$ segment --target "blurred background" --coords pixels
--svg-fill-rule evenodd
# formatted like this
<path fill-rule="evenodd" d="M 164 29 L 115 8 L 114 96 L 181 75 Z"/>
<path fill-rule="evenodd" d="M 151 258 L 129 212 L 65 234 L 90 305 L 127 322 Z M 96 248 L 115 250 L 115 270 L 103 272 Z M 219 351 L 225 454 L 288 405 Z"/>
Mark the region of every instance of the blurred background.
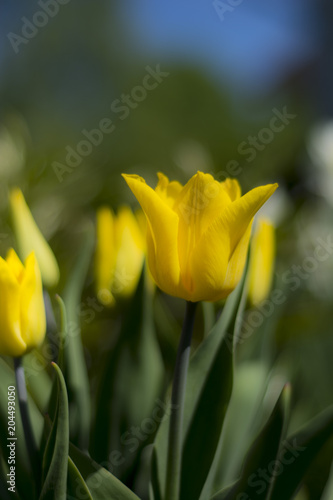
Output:
<path fill-rule="evenodd" d="M 141 174 L 153 187 L 157 170 L 184 183 L 198 170 L 213 173 L 220 181 L 228 176 L 237 177 L 245 192 L 257 185 L 277 181 L 281 185 L 266 210 L 277 227 L 277 253 L 275 286 L 283 289 L 289 298 L 278 310 L 274 331 L 274 364 L 278 376 L 290 378 L 293 386 L 293 427 L 300 425 L 332 402 L 332 352 L 333 256 L 320 263 L 311 270 L 303 271 L 307 256 L 312 256 L 319 237 L 326 242 L 333 240 L 333 127 L 328 125 L 333 115 L 333 31 L 333 4 L 328 1 L 298 0 L 182 1 L 124 0 L 120 1 L 50 0 L 28 2 L 2 2 L 0 20 L 0 249 L 2 257 L 13 242 L 8 212 L 8 189 L 16 184 L 21 187 L 40 227 L 52 246 L 61 267 L 62 287 L 80 246 L 80 229 L 87 219 L 93 220 L 96 208 L 105 202 L 116 209 L 119 204 L 128 203 L 135 207 L 135 200 L 121 177 L 121 172 Z M 108 312 L 103 311 L 93 323 L 82 327 L 85 342 L 89 349 L 92 333 L 108 320 Z M 172 366 L 174 349 L 168 350 L 157 322 L 166 364 Z M 286 271 L 299 276 L 299 284 L 294 286 L 284 278 Z M 182 316 L 182 306 L 176 301 L 175 325 Z M 87 348 L 88 367 L 94 364 Z M 301 266 L 302 278 L 292 266 Z M 88 291 L 93 279 L 92 273 L 86 285 Z"/>

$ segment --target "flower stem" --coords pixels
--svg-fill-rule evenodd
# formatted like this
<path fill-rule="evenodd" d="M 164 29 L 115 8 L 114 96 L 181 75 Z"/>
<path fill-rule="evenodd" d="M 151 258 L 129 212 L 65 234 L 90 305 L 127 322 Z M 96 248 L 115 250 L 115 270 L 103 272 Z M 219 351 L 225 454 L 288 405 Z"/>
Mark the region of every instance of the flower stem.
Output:
<path fill-rule="evenodd" d="M 35 482 L 36 491 L 38 492 L 40 487 L 40 475 L 41 477 L 39 454 L 32 428 L 28 408 L 28 398 L 25 380 L 24 370 L 21 356 L 14 359 L 14 365 L 18 398 L 22 424 L 24 433 L 27 450 L 31 463 L 32 470 Z"/>
<path fill-rule="evenodd" d="M 165 500 L 178 500 L 180 493 L 181 474 L 182 442 L 183 415 L 187 374 L 193 329 L 196 307 L 197 303 L 189 302 L 186 303 L 186 310 L 184 322 L 177 354 L 175 369 L 174 380 L 172 389 L 170 422 L 168 444 L 167 468 Z"/>

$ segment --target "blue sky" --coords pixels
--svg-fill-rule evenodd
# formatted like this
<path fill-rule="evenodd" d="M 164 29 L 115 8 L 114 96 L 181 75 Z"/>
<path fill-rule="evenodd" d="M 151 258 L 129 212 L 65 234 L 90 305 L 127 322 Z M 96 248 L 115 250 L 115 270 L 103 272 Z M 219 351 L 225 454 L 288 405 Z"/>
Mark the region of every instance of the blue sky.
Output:
<path fill-rule="evenodd" d="M 317 54 L 319 49 L 320 31 L 316 9 L 317 4 L 312 0 L 244 0 L 231 12 L 226 12 L 224 20 L 220 19 L 212 0 L 121 0 L 118 5 L 124 22 L 129 28 L 134 51 L 139 47 L 159 62 L 170 59 L 195 65 L 241 93 L 260 94 L 271 89 L 291 71 L 295 71 Z M 19 18 L 23 15 L 27 15 L 27 5 L 20 1 L 17 5 L 8 3 L 3 4 L 0 22 L 1 41 L 0 46 L 0 61 L 9 43 L 6 34 L 15 27 L 20 26 Z M 226 4 L 236 0 L 225 0 Z M 30 9 L 34 10 L 34 6 L 29 4 Z"/>
<path fill-rule="evenodd" d="M 231 12 L 226 12 L 222 22 L 211 0 L 170 0 L 166 1 L 146 0 L 126 0 L 121 3 L 123 17 L 126 23 L 130 23 L 132 35 L 136 43 L 157 58 L 171 58 L 196 64 L 230 84 L 233 88 L 256 93 L 268 89 L 282 78 L 291 69 L 296 69 L 315 55 L 319 49 L 315 7 L 311 0 L 244 0 Z"/>

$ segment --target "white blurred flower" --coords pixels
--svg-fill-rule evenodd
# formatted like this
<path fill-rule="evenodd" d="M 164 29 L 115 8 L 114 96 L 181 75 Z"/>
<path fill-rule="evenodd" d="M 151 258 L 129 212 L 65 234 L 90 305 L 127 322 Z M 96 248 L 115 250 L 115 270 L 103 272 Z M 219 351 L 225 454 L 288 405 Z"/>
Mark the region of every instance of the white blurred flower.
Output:
<path fill-rule="evenodd" d="M 310 133 L 308 144 L 308 152 L 316 170 L 310 177 L 311 188 L 326 198 L 329 203 L 333 206 L 333 121 L 328 121 L 315 126 Z"/>
<path fill-rule="evenodd" d="M 25 163 L 26 149 L 26 144 L 23 132 L 25 128 L 25 124 L 19 119 L 13 117 L 10 121 L 10 128 L 3 124 L 0 124 L 0 178 L 10 178 L 16 175 L 23 167 Z"/>
<path fill-rule="evenodd" d="M 287 218 L 288 214 L 292 211 L 292 204 L 285 188 L 280 184 L 278 190 L 274 193 L 274 197 L 270 198 L 257 213 L 257 220 L 261 217 L 269 219 L 276 228 L 281 224 L 283 220 Z"/>

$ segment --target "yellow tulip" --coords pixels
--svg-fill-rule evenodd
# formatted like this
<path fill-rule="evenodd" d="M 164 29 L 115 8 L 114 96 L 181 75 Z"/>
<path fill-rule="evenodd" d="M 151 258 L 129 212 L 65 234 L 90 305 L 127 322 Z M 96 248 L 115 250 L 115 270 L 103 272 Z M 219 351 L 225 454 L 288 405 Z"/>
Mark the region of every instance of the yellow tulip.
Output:
<path fill-rule="evenodd" d="M 43 283 L 47 286 L 51 287 L 56 285 L 59 280 L 59 268 L 55 257 L 50 247 L 43 236 L 36 223 L 27 205 L 23 195 L 20 189 L 16 188 L 10 192 L 10 205 L 15 235 L 16 236 L 20 257 L 24 259 L 34 250 L 39 265 L 42 277 Z"/>
<path fill-rule="evenodd" d="M 209 301 L 216 301 L 226 297 L 235 287 L 241 278 L 245 264 L 253 217 L 259 209 L 275 191 L 277 184 L 272 184 L 255 188 L 242 197 L 239 182 L 233 179 L 227 179 L 223 182 L 216 181 L 211 175 L 198 172 L 183 186 L 177 181 L 170 182 L 164 174 L 158 173 L 159 181 L 155 190 L 149 187 L 143 178 L 136 175 L 122 175 L 140 204 L 147 218 L 147 246 L 148 262 L 151 273 L 158 286 L 166 293 L 194 302 L 202 300 Z"/>
<path fill-rule="evenodd" d="M 46 321 L 41 276 L 37 260 L 33 251 L 27 258 L 24 266 L 12 248 L 8 253 L 6 260 L 0 257 L 0 292 L 1 296 L 0 307 L 0 354 L 15 357 L 20 356 L 34 347 L 38 346 L 43 341 L 46 331 Z"/>
<path fill-rule="evenodd" d="M 258 305 L 269 295 L 271 288 L 273 276 L 275 255 L 275 230 L 273 224 L 267 219 L 262 217 L 258 219 L 254 234 L 251 243 L 251 252 L 248 277 L 249 283 L 248 296 L 251 304 L 255 306 Z"/>
<path fill-rule="evenodd" d="M 143 264 L 145 245 L 144 237 L 140 228 L 138 221 L 129 207 L 125 206 L 119 208 L 117 215 L 114 215 L 109 207 L 103 207 L 98 210 L 97 215 L 97 242 L 95 260 L 95 271 L 97 295 L 101 303 L 105 305 L 112 305 L 114 302 L 114 295 L 125 297 L 130 296 L 134 291 L 139 279 Z"/>

